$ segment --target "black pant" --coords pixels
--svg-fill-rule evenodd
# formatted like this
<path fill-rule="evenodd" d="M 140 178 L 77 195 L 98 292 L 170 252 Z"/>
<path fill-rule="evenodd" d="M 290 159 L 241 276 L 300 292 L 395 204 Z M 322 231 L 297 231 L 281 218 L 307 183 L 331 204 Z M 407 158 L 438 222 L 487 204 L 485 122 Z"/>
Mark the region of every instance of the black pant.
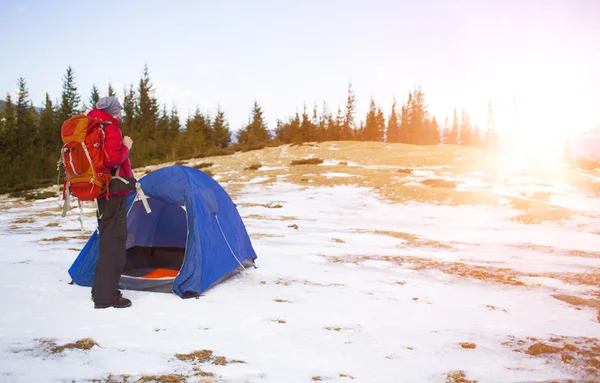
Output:
<path fill-rule="evenodd" d="M 103 198 L 97 200 L 98 206 L 98 218 L 99 240 L 98 257 L 92 289 L 92 297 L 95 303 L 100 304 L 105 304 L 113 302 L 121 297 L 118 290 L 118 286 L 123 269 L 125 265 L 126 257 L 127 222 L 126 199 L 126 195 L 110 196 L 109 199 Z"/>

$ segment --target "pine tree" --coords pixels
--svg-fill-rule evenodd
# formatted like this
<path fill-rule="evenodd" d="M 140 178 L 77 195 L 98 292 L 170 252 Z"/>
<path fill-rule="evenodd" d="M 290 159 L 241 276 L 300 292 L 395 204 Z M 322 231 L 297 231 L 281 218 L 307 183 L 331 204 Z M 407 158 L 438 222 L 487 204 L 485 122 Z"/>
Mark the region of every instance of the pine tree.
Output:
<path fill-rule="evenodd" d="M 170 117 L 167 108 L 166 104 L 164 104 L 158 120 L 157 125 L 156 137 L 158 145 L 157 146 L 157 158 L 162 159 L 166 158 L 170 150 L 171 145 L 170 134 Z"/>
<path fill-rule="evenodd" d="M 370 106 L 365 118 L 364 129 L 363 127 L 362 138 L 366 141 L 378 141 L 379 135 L 377 124 L 377 107 L 373 98 L 371 97 Z"/>
<path fill-rule="evenodd" d="M 324 101 L 323 103 L 322 112 L 319 118 L 317 126 L 317 136 L 316 138 L 318 142 L 322 142 L 328 139 L 327 132 L 327 125 L 328 121 L 331 117 L 331 116 L 328 110 L 327 103 Z"/>
<path fill-rule="evenodd" d="M 29 94 L 24 77 L 18 79 L 17 101 L 14 110 L 14 126 L 9 139 L 14 149 L 13 156 L 8 164 L 9 184 L 20 184 L 25 187 L 33 187 L 32 183 L 40 176 L 37 157 L 38 151 L 35 144 L 38 139 L 36 123 L 37 113 L 34 108 L 29 99 Z M 22 169 L 30 169 L 26 173 Z"/>
<path fill-rule="evenodd" d="M 237 133 L 238 143 L 248 146 L 252 148 L 262 147 L 267 144 L 271 137 L 271 135 L 264 120 L 263 113 L 261 108 L 257 101 L 255 101 L 251 112 L 251 117 L 247 125 Z"/>
<path fill-rule="evenodd" d="M 307 107 L 305 103 L 304 106 L 300 127 L 300 142 L 309 142 L 313 140 L 314 132 L 315 128 L 308 114 Z"/>
<path fill-rule="evenodd" d="M 435 115 L 432 119 L 427 122 L 427 133 L 426 138 L 424 143 L 428 145 L 435 145 L 439 144 L 441 139 L 440 136 L 440 132 L 438 123 L 436 118 Z"/>
<path fill-rule="evenodd" d="M 414 89 L 411 98 L 412 103 L 409 103 L 409 119 L 407 135 L 408 143 L 415 144 L 422 144 L 427 141 L 428 133 L 427 134 L 429 121 L 427 109 L 424 98 L 424 94 L 420 88 Z"/>
<path fill-rule="evenodd" d="M 391 142 L 395 143 L 400 142 L 400 127 L 399 120 L 400 118 L 397 113 L 396 108 L 396 101 L 394 98 L 390 115 L 388 122 L 386 137 L 386 142 Z"/>
<path fill-rule="evenodd" d="M 459 122 L 457 113 L 456 108 L 454 109 L 453 118 L 452 127 L 451 127 L 448 139 L 448 144 L 454 145 L 458 145 L 459 141 Z"/>
<path fill-rule="evenodd" d="M 124 89 L 123 106 L 123 121 L 120 125 L 122 131 L 124 135 L 129 135 L 132 128 L 134 118 L 135 110 L 137 109 L 137 105 L 136 96 L 133 85 L 130 85 L 129 89 Z"/>
<path fill-rule="evenodd" d="M 40 155 L 43 160 L 43 168 L 45 174 L 50 174 L 56 167 L 56 161 L 60 154 L 60 133 L 56 128 L 56 119 L 53 104 L 48 93 L 46 93 L 45 101 L 43 110 L 41 111 L 39 123 L 40 149 Z"/>
<path fill-rule="evenodd" d="M 376 119 L 376 130 L 377 134 L 376 139 L 377 141 L 384 142 L 385 141 L 385 137 L 386 123 L 384 114 L 382 108 L 378 106 L 377 108 Z"/>
<path fill-rule="evenodd" d="M 94 109 L 96 104 L 100 98 L 99 92 L 97 87 L 94 83 L 93 85 L 89 101 L 89 107 L 90 109 Z"/>
<path fill-rule="evenodd" d="M 179 151 L 180 145 L 182 139 L 181 128 L 181 123 L 176 106 L 172 106 L 169 121 L 169 132 L 170 152 L 167 157 L 168 158 L 174 159 Z"/>
<path fill-rule="evenodd" d="M 356 99 L 355 94 L 352 88 L 352 84 L 349 82 L 348 91 L 346 109 L 345 117 L 341 126 L 340 139 L 343 140 L 352 140 L 353 136 L 352 132 L 354 128 L 354 120 L 356 108 Z"/>
<path fill-rule="evenodd" d="M 63 80 L 63 88 L 60 106 L 59 105 L 58 120 L 60 124 L 75 114 L 80 113 L 79 109 L 81 98 L 77 91 L 77 88 L 75 84 L 75 74 L 73 68 L 69 65 Z"/>
<path fill-rule="evenodd" d="M 467 112 L 463 108 L 462 112 L 462 116 L 459 131 L 459 141 L 460 145 L 465 145 L 467 146 L 472 145 L 471 130 L 471 126 Z"/>
<path fill-rule="evenodd" d="M 316 102 L 315 102 L 313 106 L 313 111 L 311 119 L 312 129 L 312 135 L 310 139 L 310 141 L 320 141 L 319 138 L 319 123 L 318 108 Z"/>
<path fill-rule="evenodd" d="M 337 141 L 341 139 L 341 130 L 344 123 L 344 116 L 340 106 L 338 106 L 337 115 L 336 113 L 335 119 L 332 114 L 328 120 L 327 127 L 328 140 Z"/>
<path fill-rule="evenodd" d="M 210 123 L 207 117 L 197 108 L 194 114 L 187 118 L 185 126 L 185 131 L 182 137 L 183 141 L 180 150 L 186 156 L 191 156 L 196 157 L 205 152 L 208 147 L 207 138 L 205 135 L 207 124 L 210 129 Z"/>
<path fill-rule="evenodd" d="M 410 109 L 413 103 L 412 98 L 412 93 L 409 93 L 408 97 L 408 101 L 402 105 L 401 112 L 400 120 L 399 137 L 399 142 L 404 143 L 411 143 L 409 138 L 410 134 L 410 130 L 411 120 L 410 122 L 411 115 L 411 111 Z"/>
<path fill-rule="evenodd" d="M 116 95 L 116 93 L 111 83 L 109 81 L 108 88 L 108 96 L 111 97 L 115 97 Z"/>
<path fill-rule="evenodd" d="M 0 189 L 2 193 L 11 190 L 11 187 L 15 185 L 15 181 L 10 167 L 13 161 L 19 154 L 19 149 L 17 145 L 17 140 L 18 132 L 16 127 L 15 106 L 9 93 L 8 92 L 5 99 L 4 112 L 3 111 L 4 117 L 2 133 L 2 140 L 0 140 L 0 148 L 2 155 L 0 155 L 0 165 L 3 170 L 0 174 Z"/>
<path fill-rule="evenodd" d="M 218 147 L 225 148 L 229 146 L 231 142 L 231 133 L 229 128 L 229 124 L 225 118 L 225 114 L 219 104 L 217 111 L 212 127 L 214 144 Z"/>
<path fill-rule="evenodd" d="M 132 156 L 133 162 L 141 160 L 143 162 L 157 158 L 157 145 L 159 144 L 156 140 L 156 133 L 159 114 L 159 107 L 158 102 L 154 95 L 154 91 L 147 64 L 144 68 L 139 84 L 131 128 L 131 136 L 133 140 L 138 142 L 136 150 L 132 151 Z"/>

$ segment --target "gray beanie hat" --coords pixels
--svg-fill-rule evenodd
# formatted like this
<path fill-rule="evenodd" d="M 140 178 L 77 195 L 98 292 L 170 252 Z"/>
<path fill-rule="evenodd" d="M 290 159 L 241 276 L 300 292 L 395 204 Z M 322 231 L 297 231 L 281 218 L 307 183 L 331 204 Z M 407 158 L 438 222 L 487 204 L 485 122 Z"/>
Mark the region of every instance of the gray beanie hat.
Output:
<path fill-rule="evenodd" d="M 95 105 L 96 109 L 100 109 L 105 111 L 112 116 L 116 115 L 123 109 L 120 103 L 116 97 L 112 96 L 106 97 L 101 97 Z"/>

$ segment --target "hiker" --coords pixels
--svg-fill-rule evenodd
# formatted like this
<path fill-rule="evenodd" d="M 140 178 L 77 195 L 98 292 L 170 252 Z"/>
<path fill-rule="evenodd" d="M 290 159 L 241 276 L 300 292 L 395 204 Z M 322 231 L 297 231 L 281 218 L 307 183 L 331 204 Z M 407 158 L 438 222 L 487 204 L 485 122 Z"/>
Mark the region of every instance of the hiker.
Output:
<path fill-rule="evenodd" d="M 122 308 L 131 306 L 131 301 L 123 297 L 118 287 L 121 276 L 126 260 L 127 221 L 126 197 L 135 187 L 135 181 L 129 158 L 129 153 L 133 143 L 132 139 L 128 136 L 123 137 L 119 124 L 122 119 L 122 106 L 116 97 L 102 97 L 95 105 L 95 108 L 88 113 L 89 117 L 98 118 L 111 125 L 104 125 L 104 131 L 105 135 L 104 144 L 106 158 L 105 163 L 106 167 L 111 169 L 113 178 L 106 192 L 97 197 L 97 212 L 99 239 L 98 256 L 91 293 L 96 309 L 111 307 Z M 122 180 L 127 180 L 128 184 Z"/>

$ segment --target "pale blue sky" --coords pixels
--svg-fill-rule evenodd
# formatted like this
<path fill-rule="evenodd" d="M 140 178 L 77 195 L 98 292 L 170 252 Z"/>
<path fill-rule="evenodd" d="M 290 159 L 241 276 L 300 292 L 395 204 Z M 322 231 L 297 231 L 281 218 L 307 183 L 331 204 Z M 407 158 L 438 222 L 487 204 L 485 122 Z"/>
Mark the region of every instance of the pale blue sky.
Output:
<path fill-rule="evenodd" d="M 217 104 L 222 104 L 235 131 L 246 121 L 254 98 L 262 104 L 271 129 L 276 118 L 286 118 L 307 102 L 311 110 L 315 100 L 320 106 L 325 99 L 333 112 L 345 102 L 348 81 L 352 81 L 358 98 L 359 117 L 363 118 L 371 96 L 389 113 L 394 95 L 400 103 L 413 86 L 420 85 L 424 91 L 431 111 L 442 123 L 446 115 L 451 115 L 453 107 L 466 108 L 478 124 L 484 126 L 488 99 L 493 99 L 499 124 L 508 120 L 514 92 L 523 122 L 560 129 L 575 115 L 580 117 L 569 130 L 581 130 L 600 125 L 600 0 L 518 0 L 328 1 L 48 1 L 2 0 L 0 4 L 0 25 L 3 31 L 0 66 L 0 94 L 13 91 L 19 76 L 25 76 L 34 104 L 41 105 L 46 91 L 55 99 L 60 96 L 62 77 L 68 64 L 75 68 L 78 88 L 87 100 L 93 82 L 105 93 L 109 80 L 117 87 L 121 98 L 123 84 L 138 83 L 144 64 L 148 64 L 159 101 L 177 106 L 183 118 L 197 107 L 214 114 Z"/>

